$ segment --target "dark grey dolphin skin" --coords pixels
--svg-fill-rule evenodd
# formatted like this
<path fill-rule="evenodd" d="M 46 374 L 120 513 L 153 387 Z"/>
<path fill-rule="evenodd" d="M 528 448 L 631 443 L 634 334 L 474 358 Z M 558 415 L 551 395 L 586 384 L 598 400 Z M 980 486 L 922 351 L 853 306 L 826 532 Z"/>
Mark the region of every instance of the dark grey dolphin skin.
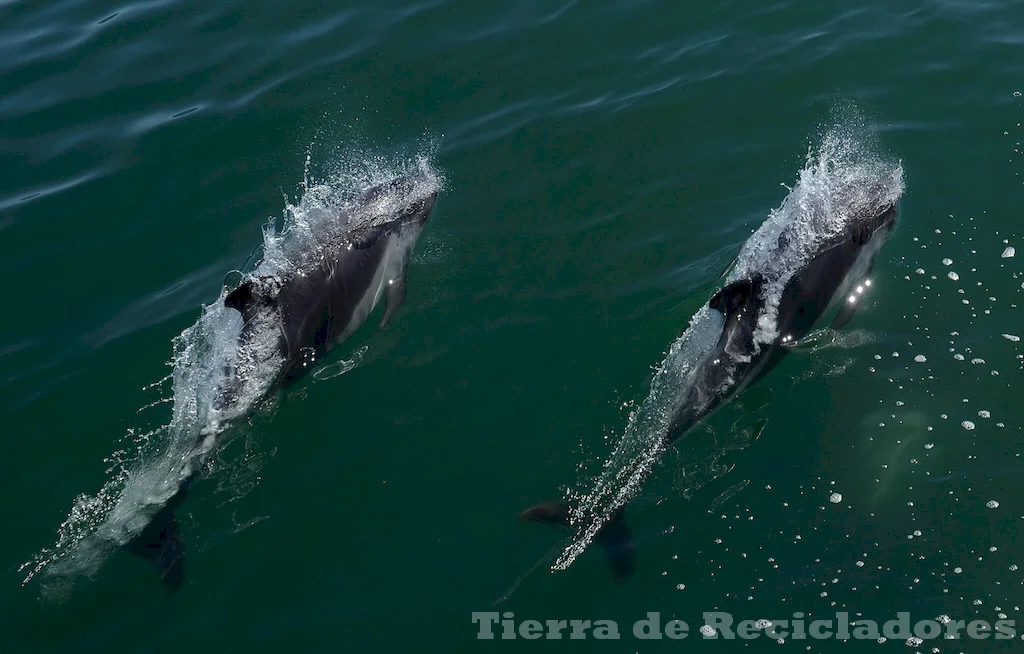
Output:
<path fill-rule="evenodd" d="M 386 309 L 379 325 L 381 329 L 390 321 L 404 300 L 406 270 L 414 243 L 430 217 L 437 195 L 436 191 L 403 206 L 395 215 L 386 215 L 357 228 L 345 229 L 341 218 L 337 230 L 327 229 L 316 235 L 316 250 L 300 253 L 298 270 L 284 276 L 251 276 L 224 297 L 224 306 L 241 312 L 243 321 L 240 343 L 259 336 L 269 323 L 279 329 L 276 348 L 283 363 L 276 382 L 281 386 L 290 384 L 312 369 L 322 356 L 362 326 L 382 296 L 386 296 Z M 152 560 L 158 567 L 166 587 L 173 593 L 184 583 L 183 555 L 185 546 L 174 514 L 200 470 L 196 470 L 182 480 L 178 491 L 157 511 L 141 534 L 126 547 L 129 552 Z M 401 178 L 365 191 L 355 202 L 355 211 L 391 197 L 402 197 L 412 188 L 413 180 Z M 216 403 L 225 408 L 235 403 L 241 380 L 236 376 L 220 390 Z M 198 435 L 196 449 L 206 439 L 219 437 L 224 428 Z"/>
<path fill-rule="evenodd" d="M 777 313 L 777 337 L 769 344 L 756 348 L 754 340 L 758 319 L 765 307 L 765 289 L 778 270 L 766 270 L 732 282 L 717 291 L 709 301 L 710 309 L 720 312 L 724 318 L 724 325 L 716 346 L 694 372 L 694 383 L 689 387 L 684 401 L 679 402 L 663 439 L 666 448 L 719 407 L 768 373 L 789 351 L 788 345 L 807 335 L 836 298 L 843 301 L 831 327 L 842 328 L 852 316 L 861 292 L 853 289 L 869 272 L 880 247 L 895 225 L 899 202 L 893 202 L 853 216 L 842 233 L 830 241 L 789 279 L 783 290 Z M 634 549 L 623 515 L 624 507 L 618 507 L 594 538 L 605 552 L 616 580 L 622 581 L 634 568 Z M 569 526 L 570 508 L 566 501 L 556 500 L 538 504 L 520 513 L 520 520 Z M 782 251 L 788 247 L 784 231 L 778 238 L 777 250 Z"/>

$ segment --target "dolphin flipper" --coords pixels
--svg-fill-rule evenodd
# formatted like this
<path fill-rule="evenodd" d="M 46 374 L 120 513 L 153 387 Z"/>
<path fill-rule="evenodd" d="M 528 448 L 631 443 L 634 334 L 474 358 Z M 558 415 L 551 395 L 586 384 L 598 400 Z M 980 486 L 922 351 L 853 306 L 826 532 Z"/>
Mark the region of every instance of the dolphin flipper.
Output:
<path fill-rule="evenodd" d="M 847 297 L 842 301 L 837 314 L 831 324 L 831 329 L 841 329 L 847 325 L 852 318 L 856 310 L 861 304 L 861 298 L 858 294 L 853 296 L 855 299 L 851 302 Z M 855 288 L 861 288 L 872 272 L 873 265 L 868 268 L 863 278 L 859 279 L 851 286 Z M 871 284 L 868 280 L 867 284 Z"/>
<path fill-rule="evenodd" d="M 857 304 L 856 302 L 852 302 L 844 301 L 841 305 L 837 314 L 831 324 L 831 329 L 838 330 L 846 326 L 852 318 L 856 310 Z"/>
<path fill-rule="evenodd" d="M 401 274 L 395 279 L 390 282 L 386 292 L 386 309 L 378 329 L 383 329 L 388 323 L 397 311 L 404 301 L 406 294 L 406 272 L 404 269 Z"/>
<path fill-rule="evenodd" d="M 617 582 L 624 581 L 632 572 L 635 566 L 635 551 L 630 532 L 624 518 L 624 508 L 618 508 L 595 536 L 595 540 L 605 552 L 609 566 Z M 552 500 L 532 506 L 519 514 L 519 520 L 570 527 L 570 513 L 569 506 L 564 500 Z"/>

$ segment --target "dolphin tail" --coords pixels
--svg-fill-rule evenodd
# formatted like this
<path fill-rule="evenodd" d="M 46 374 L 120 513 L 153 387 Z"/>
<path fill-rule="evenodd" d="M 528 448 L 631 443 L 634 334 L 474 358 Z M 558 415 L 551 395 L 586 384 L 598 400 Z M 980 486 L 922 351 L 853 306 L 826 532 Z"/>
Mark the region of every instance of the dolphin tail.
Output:
<path fill-rule="evenodd" d="M 635 566 L 635 547 L 632 541 L 631 534 L 625 520 L 624 507 L 616 510 L 596 535 L 595 540 L 605 553 L 610 568 L 617 582 L 624 581 L 632 572 Z M 563 500 L 551 500 L 530 507 L 519 514 L 519 519 L 525 522 L 532 522 L 570 527 L 570 506 Z"/>
<path fill-rule="evenodd" d="M 605 552 L 609 566 L 617 582 L 622 582 L 633 572 L 635 565 L 635 550 L 630 531 L 624 517 L 624 507 L 615 511 L 596 536 L 596 541 Z"/>
<path fill-rule="evenodd" d="M 124 548 L 132 554 L 152 561 L 157 567 L 168 593 L 174 593 L 184 584 L 184 543 L 174 511 L 180 500 L 162 508 L 137 538 Z"/>
<path fill-rule="evenodd" d="M 570 518 L 570 512 L 568 503 L 563 500 L 550 500 L 550 501 L 539 503 L 519 513 L 519 519 L 525 522 L 536 522 L 544 524 L 558 525 L 568 527 Z"/>

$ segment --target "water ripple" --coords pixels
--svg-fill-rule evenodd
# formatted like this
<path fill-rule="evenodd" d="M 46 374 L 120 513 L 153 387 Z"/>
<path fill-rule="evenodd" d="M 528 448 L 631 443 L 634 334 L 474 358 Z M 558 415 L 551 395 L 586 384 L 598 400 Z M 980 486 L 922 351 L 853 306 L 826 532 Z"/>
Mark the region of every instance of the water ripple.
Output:
<path fill-rule="evenodd" d="M 329 18 L 300 24 L 294 29 L 279 37 L 279 43 L 284 46 L 290 46 L 301 45 L 328 35 L 351 20 L 358 12 L 350 8 L 339 12 Z"/>
<path fill-rule="evenodd" d="M 101 178 L 111 171 L 100 169 L 93 169 L 66 180 L 53 182 L 25 191 L 19 192 L 16 196 L 0 197 L 0 211 L 12 209 L 18 205 L 51 196 L 74 188 L 88 182 Z M 0 229 L 13 223 L 13 219 L 6 225 L 0 220 Z"/>

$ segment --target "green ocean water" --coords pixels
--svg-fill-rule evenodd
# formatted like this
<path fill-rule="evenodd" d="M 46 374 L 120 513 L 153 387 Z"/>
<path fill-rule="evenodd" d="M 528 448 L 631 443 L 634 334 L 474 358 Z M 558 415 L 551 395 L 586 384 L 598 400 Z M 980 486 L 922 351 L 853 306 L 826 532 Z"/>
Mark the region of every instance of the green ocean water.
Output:
<path fill-rule="evenodd" d="M 725 3 L 614 2 L 222 3 L 0 0 L 0 271 L 6 281 L 0 333 L 0 526 L 0 652 L 552 651 L 780 648 L 772 639 L 704 641 L 696 632 L 706 611 L 728 611 L 738 620 L 855 617 L 1022 621 L 1024 549 L 1015 542 L 1023 518 L 1020 402 L 1023 271 L 1021 238 L 1024 4 L 979 2 Z M 186 586 L 168 596 L 148 562 L 119 554 L 55 603 L 27 576 L 82 495 L 95 495 L 132 451 L 132 438 L 166 422 L 170 347 L 262 242 L 261 227 L 303 198 L 304 180 L 331 180 L 367 168 L 397 168 L 422 155 L 445 177 L 444 190 L 412 261 L 406 305 L 384 332 L 364 329 L 331 356 L 337 362 L 368 346 L 354 370 L 326 381 L 307 379 L 255 412 L 179 512 L 188 556 Z M 647 393 L 653 370 L 748 238 L 794 186 L 807 157 L 837 121 L 903 165 L 906 185 L 898 225 L 875 266 L 868 304 L 841 333 L 823 332 L 666 456 L 629 512 L 638 566 L 629 580 L 615 584 L 597 547 L 557 574 L 547 569 L 567 534 L 515 519 L 521 509 L 592 481 Z M 615 620 L 620 640 L 480 640 L 472 613 L 511 612 L 516 620 Z M 687 621 L 692 634 L 684 641 L 636 639 L 632 625 L 650 612 Z M 846 641 L 790 638 L 780 647 L 817 652 L 906 647 L 904 639 Z M 1009 642 L 965 639 L 912 644 L 911 651 L 996 651 Z"/>

